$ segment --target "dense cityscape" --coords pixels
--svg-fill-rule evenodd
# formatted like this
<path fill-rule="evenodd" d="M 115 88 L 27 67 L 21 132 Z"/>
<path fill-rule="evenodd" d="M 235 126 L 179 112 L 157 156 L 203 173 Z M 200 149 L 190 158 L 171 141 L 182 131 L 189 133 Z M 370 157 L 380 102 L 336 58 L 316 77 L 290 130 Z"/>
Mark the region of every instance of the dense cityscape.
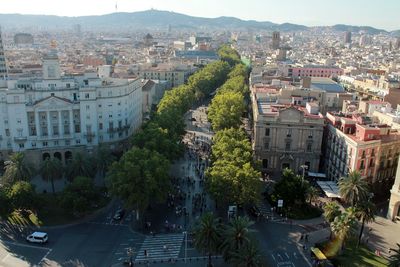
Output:
<path fill-rule="evenodd" d="M 0 15 L 0 267 L 53 266 L 89 267 L 130 266 L 229 266 L 247 267 L 270 266 L 400 266 L 400 32 L 339 24 L 332 26 L 306 26 L 288 23 L 278 24 L 225 17 L 210 19 L 151 9 L 132 13 L 118 12 L 100 16 L 72 17 L 8 14 Z"/>

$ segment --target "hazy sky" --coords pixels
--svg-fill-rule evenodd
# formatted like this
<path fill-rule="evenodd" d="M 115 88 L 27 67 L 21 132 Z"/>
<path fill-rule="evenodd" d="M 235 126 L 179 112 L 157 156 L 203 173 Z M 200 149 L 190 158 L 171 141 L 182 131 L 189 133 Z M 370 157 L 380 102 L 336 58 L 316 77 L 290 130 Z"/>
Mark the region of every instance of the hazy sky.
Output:
<path fill-rule="evenodd" d="M 67 16 L 98 15 L 116 12 L 116 2 L 119 12 L 129 12 L 145 10 L 152 8 L 162 10 L 172 11 L 189 15 L 207 17 L 232 16 L 244 19 L 252 19 L 262 21 L 270 21 L 278 23 L 288 22 L 302 24 L 310 26 L 319 25 L 347 24 L 372 26 L 389 30 L 400 29 L 400 0 L 330 0 L 254 0 L 0 0 L 0 13 L 45 14 Z"/>

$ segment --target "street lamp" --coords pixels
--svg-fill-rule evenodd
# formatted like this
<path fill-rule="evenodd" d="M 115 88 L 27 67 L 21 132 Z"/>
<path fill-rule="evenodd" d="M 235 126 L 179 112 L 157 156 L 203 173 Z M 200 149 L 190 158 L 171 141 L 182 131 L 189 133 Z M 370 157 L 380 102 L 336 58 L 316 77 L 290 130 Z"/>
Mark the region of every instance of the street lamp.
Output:
<path fill-rule="evenodd" d="M 308 166 L 306 165 L 301 165 L 300 168 L 302 168 L 302 183 L 304 180 L 305 174 L 305 170 L 309 169 L 308 168 Z"/>
<path fill-rule="evenodd" d="M 186 264 L 187 260 L 187 231 L 184 231 L 183 233 L 185 236 L 185 252 L 184 261 Z"/>

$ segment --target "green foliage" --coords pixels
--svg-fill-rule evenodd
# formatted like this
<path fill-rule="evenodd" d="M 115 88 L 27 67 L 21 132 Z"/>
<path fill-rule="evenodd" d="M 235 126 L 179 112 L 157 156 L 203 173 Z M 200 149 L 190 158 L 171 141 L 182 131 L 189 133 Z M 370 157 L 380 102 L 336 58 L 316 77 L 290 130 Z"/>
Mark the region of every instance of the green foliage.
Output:
<path fill-rule="evenodd" d="M 224 159 L 230 162 L 236 162 L 238 166 L 241 166 L 247 162 L 252 162 L 252 149 L 251 144 L 244 130 L 243 129 L 229 128 L 231 129 L 226 129 L 216 132 L 213 138 L 212 155 L 212 162 L 216 161 L 219 159 Z"/>
<path fill-rule="evenodd" d="M 233 92 L 225 92 L 227 93 L 218 94 L 214 97 L 209 107 L 208 113 L 208 117 L 212 124 L 212 128 L 216 131 L 228 128 L 234 127 L 236 128 L 240 126 L 241 122 L 241 114 L 245 111 L 244 98 L 242 94 Z"/>
<path fill-rule="evenodd" d="M 396 267 L 400 266 L 400 244 L 398 243 L 396 243 L 397 247 L 396 249 L 391 249 L 391 254 L 389 258 L 390 261 L 389 264 L 390 267 Z"/>
<path fill-rule="evenodd" d="M 102 174 L 103 174 L 107 171 L 109 167 L 116 159 L 116 158 L 108 147 L 104 145 L 100 145 L 97 150 L 96 153 L 96 159 L 97 171 L 98 171 Z"/>
<path fill-rule="evenodd" d="M 228 75 L 228 78 L 231 79 L 235 77 L 240 76 L 246 79 L 248 78 L 249 71 L 244 64 L 236 64 L 233 69 L 232 69 Z"/>
<path fill-rule="evenodd" d="M 246 78 L 243 76 L 234 76 L 226 81 L 219 89 L 218 92 L 218 94 L 222 94 L 228 92 L 233 92 L 240 93 L 243 95 L 248 94 L 249 92 L 249 88 L 247 84 L 246 83 Z"/>
<path fill-rule="evenodd" d="M 63 175 L 63 168 L 62 164 L 60 160 L 56 158 L 51 159 L 47 158 L 47 159 L 43 161 L 40 168 L 40 172 L 42 179 L 50 183 L 51 181 L 53 194 L 55 193 L 54 180 L 58 179 L 62 179 Z"/>
<path fill-rule="evenodd" d="M 231 259 L 230 261 L 235 265 L 233 266 L 242 267 L 255 267 L 264 266 L 262 263 L 261 254 L 259 249 L 254 240 L 241 249 L 240 251 L 236 251 L 232 253 Z"/>
<path fill-rule="evenodd" d="M 222 250 L 224 258 L 227 262 L 232 261 L 235 253 L 240 253 L 243 249 L 251 244 L 251 238 L 250 233 L 253 231 L 249 228 L 254 224 L 246 217 L 236 217 L 231 220 L 228 225 L 224 233 L 224 240 L 222 244 Z"/>
<path fill-rule="evenodd" d="M 234 162 L 222 159 L 215 162 L 211 168 L 209 168 L 207 172 L 208 178 L 207 184 L 209 192 L 215 197 L 213 198 L 225 203 L 248 204 L 257 202 L 259 197 L 261 188 L 259 179 L 260 173 L 252 167 L 250 161 L 238 167 Z"/>
<path fill-rule="evenodd" d="M 199 100 L 207 96 L 215 90 L 224 83 L 228 74 L 230 70 L 229 64 L 225 62 L 221 61 L 216 61 L 207 65 L 202 69 L 198 71 L 189 78 L 188 83 L 189 87 L 194 91 L 195 99 Z"/>
<path fill-rule="evenodd" d="M 348 239 L 356 234 L 357 230 L 357 223 L 355 213 L 355 209 L 351 207 L 352 208 L 348 208 L 338 216 L 337 216 L 331 224 L 331 229 L 335 236 L 341 240 L 343 242 L 344 242 Z"/>
<path fill-rule="evenodd" d="M 151 201 L 162 202 L 166 200 L 167 194 L 171 187 L 168 173 L 170 165 L 169 161 L 162 155 L 157 152 L 146 149 L 142 149 L 134 147 L 123 155 L 120 161 L 113 163 L 107 175 L 107 179 L 110 191 L 114 195 L 119 197 L 123 200 L 126 207 L 131 208 L 139 208 L 140 211 L 144 211 L 148 206 Z"/>
<path fill-rule="evenodd" d="M 340 208 L 338 204 L 335 202 L 329 202 L 325 204 L 323 208 L 324 212 L 324 214 L 323 214 L 327 222 L 332 223 L 336 217 L 340 216 L 341 214 Z"/>
<path fill-rule="evenodd" d="M 0 189 L 0 217 L 2 218 L 6 218 L 12 211 L 12 205 L 11 200 L 9 194 L 9 188 L 7 187 L 1 186 Z"/>
<path fill-rule="evenodd" d="M 82 176 L 77 176 L 71 183 L 66 186 L 60 197 L 60 203 L 62 207 L 66 209 L 66 210 L 75 214 L 82 214 L 91 209 L 91 205 L 96 203 L 99 198 L 99 194 L 95 187 L 92 179 L 88 177 Z"/>
<path fill-rule="evenodd" d="M 196 224 L 193 231 L 194 237 L 194 246 L 200 251 L 207 254 L 209 258 L 208 266 L 211 266 L 211 255 L 218 252 L 220 245 L 222 241 L 222 226 L 217 218 L 211 213 L 205 213 Z"/>
<path fill-rule="evenodd" d="M 34 172 L 34 170 L 32 166 L 25 160 L 25 156 L 22 152 L 18 152 L 11 155 L 9 160 L 5 161 L 5 170 L 4 174 L 2 178 L 2 184 L 11 185 L 18 181 L 29 181 Z"/>
<path fill-rule="evenodd" d="M 34 208 L 37 200 L 37 196 L 33 186 L 28 182 L 24 181 L 17 181 L 17 182 L 13 184 L 9 192 L 9 198 L 11 201 L 13 209 L 29 209 Z"/>
<path fill-rule="evenodd" d="M 363 178 L 359 172 L 355 171 L 349 173 L 347 177 L 341 177 L 338 184 L 339 186 L 340 195 L 342 196 L 343 200 L 352 205 L 355 206 L 368 198 L 369 194 L 369 189 L 368 185 L 367 180 Z"/>
<path fill-rule="evenodd" d="M 276 202 L 280 199 L 283 199 L 285 209 L 290 208 L 298 208 L 303 206 L 306 204 L 307 196 L 308 191 L 310 186 L 307 181 L 303 181 L 302 177 L 294 174 L 292 170 L 286 168 L 283 173 L 282 178 L 280 181 L 276 183 L 274 187 L 274 191 L 272 195 L 272 201 Z"/>
<path fill-rule="evenodd" d="M 73 156 L 71 161 L 67 163 L 66 170 L 66 176 L 71 180 L 72 180 L 79 176 L 91 177 L 95 177 L 94 176 L 96 172 L 96 163 L 94 158 L 86 154 L 79 153 L 75 153 Z"/>
<path fill-rule="evenodd" d="M 240 55 L 239 55 L 237 51 L 232 48 L 228 45 L 222 45 L 218 50 L 218 54 L 221 60 L 226 62 L 231 66 L 233 67 L 234 66 L 237 64 L 241 63 Z"/>
<path fill-rule="evenodd" d="M 169 112 L 174 111 L 174 113 L 182 115 L 189 109 L 192 104 L 194 100 L 194 91 L 191 86 L 186 85 L 182 85 L 170 90 L 165 92 L 165 93 L 159 104 L 157 109 L 158 113 Z"/>

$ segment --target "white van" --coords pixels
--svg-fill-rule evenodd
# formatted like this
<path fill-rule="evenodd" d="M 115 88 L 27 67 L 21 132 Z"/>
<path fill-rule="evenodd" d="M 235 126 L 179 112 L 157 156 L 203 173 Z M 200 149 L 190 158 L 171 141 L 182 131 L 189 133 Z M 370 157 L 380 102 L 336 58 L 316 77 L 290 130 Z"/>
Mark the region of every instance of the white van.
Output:
<path fill-rule="evenodd" d="M 35 243 L 46 243 L 48 241 L 48 237 L 47 233 L 41 232 L 35 232 L 30 235 L 26 237 L 26 239 L 28 242 Z"/>

